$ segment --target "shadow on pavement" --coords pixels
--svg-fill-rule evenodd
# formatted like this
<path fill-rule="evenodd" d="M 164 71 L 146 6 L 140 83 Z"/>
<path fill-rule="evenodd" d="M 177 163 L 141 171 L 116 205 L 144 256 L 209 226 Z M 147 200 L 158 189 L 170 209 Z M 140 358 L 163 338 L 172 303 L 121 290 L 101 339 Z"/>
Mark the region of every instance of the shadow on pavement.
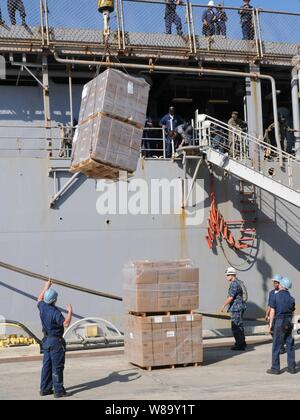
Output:
<path fill-rule="evenodd" d="M 205 349 L 204 361 L 203 366 L 208 366 L 231 358 L 236 357 L 243 354 L 255 351 L 255 348 L 259 346 L 265 345 L 270 343 L 271 341 L 268 340 L 261 343 L 249 344 L 247 345 L 247 349 L 244 351 L 234 351 L 229 348 L 232 346 L 226 347 L 212 347 Z"/>
<path fill-rule="evenodd" d="M 67 391 L 72 395 L 89 390 L 103 387 L 112 383 L 117 382 L 130 382 L 138 379 L 141 377 L 140 373 L 134 371 L 127 373 L 120 373 L 123 372 L 129 372 L 127 371 L 121 371 L 117 372 L 113 372 L 104 378 L 68 387 Z"/>

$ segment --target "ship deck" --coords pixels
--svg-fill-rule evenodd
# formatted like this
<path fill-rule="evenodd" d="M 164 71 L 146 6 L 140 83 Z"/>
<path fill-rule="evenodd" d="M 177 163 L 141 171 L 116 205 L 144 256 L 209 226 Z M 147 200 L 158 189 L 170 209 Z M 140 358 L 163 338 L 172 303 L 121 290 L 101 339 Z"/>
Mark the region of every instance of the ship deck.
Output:
<path fill-rule="evenodd" d="M 246 41 L 239 39 L 226 39 L 216 35 L 212 40 L 202 36 L 194 35 L 194 46 L 191 50 L 189 39 L 175 35 L 169 35 L 156 33 L 128 32 L 126 36 L 126 44 L 122 45 L 118 42 L 120 39 L 118 33 L 112 33 L 110 39 L 110 55 L 118 56 L 120 60 L 127 59 L 151 59 L 156 58 L 162 60 L 185 60 L 194 57 L 198 59 L 200 54 L 202 62 L 239 63 L 259 62 L 266 65 L 283 66 L 290 66 L 293 57 L 297 55 L 299 50 L 299 44 L 293 43 L 266 41 L 262 42 L 259 52 L 255 41 Z M 0 27 L 0 52 L 31 53 L 36 53 L 49 50 L 50 54 L 54 50 L 62 54 L 73 54 L 79 56 L 96 56 L 101 57 L 105 52 L 105 46 L 103 42 L 103 34 L 100 30 L 57 28 L 52 28 L 51 33 L 52 37 L 47 45 L 43 45 L 38 27 L 32 27 L 29 32 L 22 27 L 18 26 L 9 31 Z"/>
<path fill-rule="evenodd" d="M 224 7 L 228 18 L 226 37 L 221 35 L 203 36 L 202 25 L 202 15 L 206 9 L 205 5 L 195 4 L 191 1 L 183 1 L 176 9 L 182 23 L 182 35 L 177 35 L 174 26 L 172 34 L 168 34 L 165 25 L 165 2 L 161 0 L 117 0 L 115 4 L 115 10 L 111 15 L 110 25 L 109 52 L 112 56 L 118 56 L 119 60 L 141 58 L 155 60 L 171 59 L 184 60 L 193 58 L 201 62 L 240 63 L 258 62 L 267 65 L 290 66 L 294 56 L 299 55 L 299 13 L 257 9 L 253 10 L 253 24 L 254 32 L 252 41 L 243 39 L 238 8 L 232 7 Z M 91 7 L 87 0 L 79 2 L 55 3 L 42 7 L 38 0 L 34 0 L 31 5 L 26 5 L 28 26 L 10 25 L 8 16 L 2 16 L 6 23 L 0 27 L 0 52 L 15 52 L 32 53 L 45 52 L 52 53 L 54 50 L 61 54 L 100 57 L 108 52 L 104 41 L 102 16 Z M 64 16 L 66 10 L 68 10 L 68 16 Z"/>

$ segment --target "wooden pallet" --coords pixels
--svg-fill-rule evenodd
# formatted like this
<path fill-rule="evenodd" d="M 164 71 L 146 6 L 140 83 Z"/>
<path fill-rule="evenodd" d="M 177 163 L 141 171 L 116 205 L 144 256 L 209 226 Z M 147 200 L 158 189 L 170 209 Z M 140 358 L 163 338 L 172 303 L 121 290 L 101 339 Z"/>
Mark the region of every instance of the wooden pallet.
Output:
<path fill-rule="evenodd" d="M 150 312 L 139 312 L 129 311 L 130 316 L 131 315 L 144 317 L 151 316 L 162 316 L 181 315 L 191 315 L 196 313 L 192 310 L 187 310 L 185 311 L 168 311 Z"/>
<path fill-rule="evenodd" d="M 70 172 L 74 173 L 78 172 L 82 172 L 88 177 L 98 179 L 108 179 L 116 181 L 119 180 L 119 172 L 125 170 L 118 167 L 113 167 L 107 164 L 101 163 L 91 158 L 74 165 L 70 168 Z M 128 177 L 132 176 L 132 172 L 127 174 Z"/>
<path fill-rule="evenodd" d="M 173 364 L 169 365 L 155 366 L 148 366 L 146 367 L 137 365 L 137 364 L 130 362 L 132 365 L 144 370 L 150 371 L 154 370 L 163 369 L 172 369 L 188 367 L 200 367 L 202 366 L 202 362 L 188 363 Z"/>

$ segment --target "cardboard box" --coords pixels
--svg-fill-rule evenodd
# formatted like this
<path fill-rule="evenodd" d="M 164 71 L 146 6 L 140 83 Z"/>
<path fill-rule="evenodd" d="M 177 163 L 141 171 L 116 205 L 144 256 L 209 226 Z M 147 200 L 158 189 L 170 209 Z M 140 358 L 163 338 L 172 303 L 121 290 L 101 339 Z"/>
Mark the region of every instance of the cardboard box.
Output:
<path fill-rule="evenodd" d="M 144 262 L 140 261 L 132 263 L 123 270 L 124 305 L 127 312 L 148 313 L 170 312 L 171 311 L 177 312 L 197 309 L 199 306 L 199 270 L 193 267 L 190 260 L 169 261 L 155 263 L 147 261 Z"/>
<path fill-rule="evenodd" d="M 125 316 L 125 353 L 129 362 L 144 367 L 159 366 L 192 363 L 199 363 L 203 361 L 202 324 L 202 316 L 197 314 L 193 315 L 152 316 L 142 317 L 130 314 Z"/>
<path fill-rule="evenodd" d="M 128 121 L 137 127 L 144 128 L 145 118 L 148 103 L 149 85 L 144 79 L 131 76 L 121 71 L 113 69 L 107 69 L 97 77 L 85 85 L 83 89 L 79 120 L 79 122 L 84 121 L 92 117 L 98 113 L 104 113 L 114 118 L 117 118 L 123 121 Z"/>
<path fill-rule="evenodd" d="M 103 164 L 108 172 L 111 167 L 131 173 L 135 171 L 139 157 L 148 101 L 149 86 L 144 79 L 132 77 L 118 70 L 108 69 L 84 86 L 83 90 L 78 127 L 73 138 L 73 147 L 71 169 L 72 173 L 80 171 L 95 178 L 110 178 L 97 163 Z"/>

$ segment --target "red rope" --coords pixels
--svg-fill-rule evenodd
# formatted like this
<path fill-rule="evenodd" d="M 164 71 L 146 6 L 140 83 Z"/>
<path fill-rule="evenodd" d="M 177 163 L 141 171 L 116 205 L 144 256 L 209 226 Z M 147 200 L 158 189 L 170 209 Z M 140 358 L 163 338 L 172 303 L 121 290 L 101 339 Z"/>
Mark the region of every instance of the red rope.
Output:
<path fill-rule="evenodd" d="M 217 238 L 223 237 L 231 248 L 242 249 L 249 248 L 249 244 L 242 244 L 236 241 L 233 235 L 229 229 L 227 223 L 225 222 L 223 217 L 219 211 L 216 204 L 215 194 L 213 190 L 210 195 L 211 202 L 209 215 L 208 222 L 208 227 L 206 239 L 209 248 L 212 249 L 216 242 Z M 212 191 L 213 189 L 213 179 L 212 181 Z"/>

